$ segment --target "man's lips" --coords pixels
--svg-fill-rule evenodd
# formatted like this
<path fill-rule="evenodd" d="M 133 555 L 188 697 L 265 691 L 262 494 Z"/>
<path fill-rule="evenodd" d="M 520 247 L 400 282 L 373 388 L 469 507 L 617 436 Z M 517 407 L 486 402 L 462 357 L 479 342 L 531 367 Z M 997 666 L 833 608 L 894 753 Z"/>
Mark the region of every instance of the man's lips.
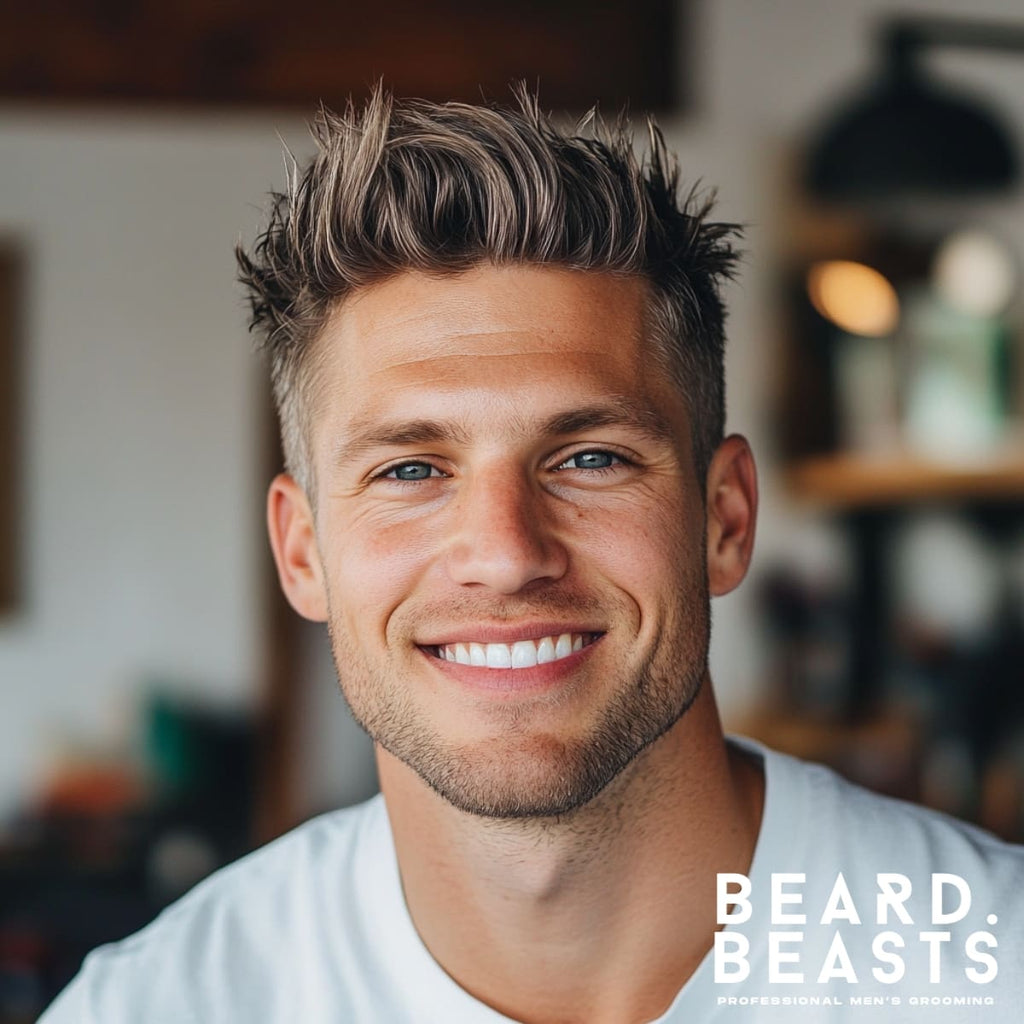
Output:
<path fill-rule="evenodd" d="M 530 668 L 563 660 L 592 643 L 603 634 L 587 631 L 583 632 L 564 632 L 506 642 L 487 642 L 466 640 L 428 646 L 424 649 L 439 659 L 463 665 L 491 669 L 517 670 Z"/>
<path fill-rule="evenodd" d="M 440 660 L 472 667 L 498 669 L 525 669 L 560 661 L 590 645 L 603 635 L 605 631 L 580 623 L 572 624 L 554 621 L 542 622 L 513 624 L 507 623 L 454 627 L 439 633 L 418 644 L 425 653 Z"/>

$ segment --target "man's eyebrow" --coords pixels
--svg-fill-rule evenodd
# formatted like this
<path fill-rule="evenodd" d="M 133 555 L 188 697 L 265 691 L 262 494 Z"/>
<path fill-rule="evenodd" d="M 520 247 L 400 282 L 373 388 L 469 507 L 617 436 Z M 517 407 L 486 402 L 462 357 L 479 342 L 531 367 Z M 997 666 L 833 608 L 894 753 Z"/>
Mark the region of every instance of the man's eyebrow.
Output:
<path fill-rule="evenodd" d="M 371 451 L 383 448 L 423 444 L 444 443 L 466 446 L 469 442 L 469 435 L 457 423 L 424 419 L 415 419 L 380 423 L 363 430 L 357 429 L 349 438 L 340 442 L 334 449 L 334 464 L 343 464 Z"/>
<path fill-rule="evenodd" d="M 569 435 L 604 426 L 623 426 L 634 430 L 655 441 L 673 441 L 675 434 L 672 425 L 652 407 L 629 400 L 622 399 L 583 407 L 556 414 L 543 423 L 542 434 L 554 436 Z"/>
<path fill-rule="evenodd" d="M 539 423 L 522 416 L 516 418 L 514 432 L 523 436 L 535 435 L 553 437 L 570 435 L 605 426 L 624 426 L 658 442 L 673 441 L 673 428 L 653 408 L 631 401 L 621 400 L 570 409 L 556 414 Z M 353 433 L 334 447 L 333 464 L 341 465 L 372 451 L 384 448 L 426 444 L 449 444 L 466 447 L 471 444 L 471 434 L 459 422 L 427 419 L 385 421 L 362 429 L 357 426 Z"/>

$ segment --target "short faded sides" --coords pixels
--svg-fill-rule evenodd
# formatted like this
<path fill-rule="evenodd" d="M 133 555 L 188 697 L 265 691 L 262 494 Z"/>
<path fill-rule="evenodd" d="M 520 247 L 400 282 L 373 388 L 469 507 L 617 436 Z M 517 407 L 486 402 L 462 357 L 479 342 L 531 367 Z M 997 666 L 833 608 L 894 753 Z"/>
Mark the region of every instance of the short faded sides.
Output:
<path fill-rule="evenodd" d="M 241 281 L 249 288 L 252 323 L 268 355 L 287 468 L 312 496 L 307 427 L 316 392 L 314 345 L 332 312 L 353 291 L 408 270 L 455 274 L 481 264 L 530 264 L 634 276 L 649 285 L 649 324 L 655 352 L 684 394 L 690 413 L 694 457 L 701 479 L 724 430 L 724 310 L 719 290 L 736 266 L 735 225 L 709 221 L 712 199 L 680 191 L 678 164 L 653 121 L 647 120 L 647 151 L 638 159 L 626 119 L 609 126 L 593 110 L 569 131 L 559 129 L 526 88 L 515 89 L 511 106 L 396 100 L 379 86 L 362 107 L 351 102 L 341 114 L 322 110 L 311 128 L 318 153 L 304 170 L 292 163 L 286 191 L 273 194 L 268 223 L 250 253 L 237 249 Z"/>

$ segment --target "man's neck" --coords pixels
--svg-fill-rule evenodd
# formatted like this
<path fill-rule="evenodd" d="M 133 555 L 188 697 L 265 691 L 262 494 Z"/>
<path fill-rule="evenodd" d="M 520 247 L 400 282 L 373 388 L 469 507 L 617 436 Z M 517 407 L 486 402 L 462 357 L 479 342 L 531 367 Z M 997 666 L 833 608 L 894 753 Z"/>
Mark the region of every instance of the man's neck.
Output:
<path fill-rule="evenodd" d="M 583 809 L 559 819 L 498 821 L 461 813 L 430 791 L 410 768 L 378 749 L 378 767 L 394 835 L 406 902 L 416 928 L 433 957 L 464 989 L 500 1012 L 529 1024 L 560 1022 L 651 1021 L 663 1012 L 712 946 L 715 924 L 715 873 L 748 871 L 760 824 L 764 779 L 750 760 L 724 743 L 710 686 L 706 686 L 685 716 Z"/>

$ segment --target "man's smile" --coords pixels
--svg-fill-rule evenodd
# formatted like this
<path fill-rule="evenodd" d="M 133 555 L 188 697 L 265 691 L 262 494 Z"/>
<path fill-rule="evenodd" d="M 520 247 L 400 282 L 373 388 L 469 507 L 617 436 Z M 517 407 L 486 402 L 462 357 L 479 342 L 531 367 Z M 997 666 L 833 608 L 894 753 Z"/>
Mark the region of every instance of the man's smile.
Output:
<path fill-rule="evenodd" d="M 603 634 L 588 632 L 565 632 L 534 639 L 522 639 L 509 643 L 465 641 L 435 645 L 427 649 L 439 659 L 464 665 L 497 669 L 519 670 L 562 660 L 592 643 Z"/>
<path fill-rule="evenodd" d="M 493 695 L 534 694 L 568 684 L 583 661 L 587 660 L 607 632 L 593 624 L 556 622 L 547 623 L 472 625 L 447 629 L 416 645 L 427 661 L 451 681 L 475 690 L 485 691 Z"/>

